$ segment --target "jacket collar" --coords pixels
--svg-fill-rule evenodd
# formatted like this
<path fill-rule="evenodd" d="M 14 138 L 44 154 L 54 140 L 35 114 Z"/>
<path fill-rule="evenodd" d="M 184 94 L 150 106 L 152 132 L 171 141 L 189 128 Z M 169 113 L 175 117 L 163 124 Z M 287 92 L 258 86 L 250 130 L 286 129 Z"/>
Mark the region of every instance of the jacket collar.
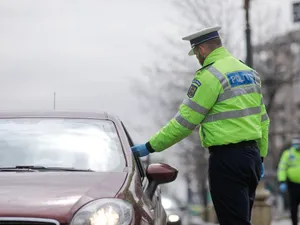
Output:
<path fill-rule="evenodd" d="M 227 57 L 231 57 L 232 56 L 225 47 L 220 47 L 216 49 L 209 54 L 206 58 L 203 64 L 203 68 L 204 67 L 215 62 L 216 61 Z"/>

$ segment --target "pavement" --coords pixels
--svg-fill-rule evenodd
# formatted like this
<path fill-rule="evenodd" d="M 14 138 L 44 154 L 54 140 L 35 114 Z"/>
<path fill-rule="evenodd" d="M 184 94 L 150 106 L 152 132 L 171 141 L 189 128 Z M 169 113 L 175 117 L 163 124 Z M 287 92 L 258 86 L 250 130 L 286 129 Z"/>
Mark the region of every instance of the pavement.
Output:
<path fill-rule="evenodd" d="M 292 225 L 291 221 L 289 220 L 280 220 L 278 221 L 274 221 L 270 224 L 273 225 Z M 200 225 L 217 225 L 219 224 L 209 223 L 203 223 Z"/>
<path fill-rule="evenodd" d="M 291 220 L 285 219 L 284 220 L 274 221 L 270 224 L 272 225 L 292 225 Z"/>
<path fill-rule="evenodd" d="M 281 220 L 276 220 L 272 221 L 271 225 L 292 225 L 291 221 L 288 219 L 283 219 Z M 201 225 L 217 225 L 219 224 L 211 223 L 201 223 Z"/>
<path fill-rule="evenodd" d="M 274 221 L 270 224 L 273 225 L 292 225 L 291 221 L 289 220 L 277 220 L 279 221 Z M 196 225 L 218 225 L 220 224 L 210 223 L 201 223 L 199 224 Z"/>

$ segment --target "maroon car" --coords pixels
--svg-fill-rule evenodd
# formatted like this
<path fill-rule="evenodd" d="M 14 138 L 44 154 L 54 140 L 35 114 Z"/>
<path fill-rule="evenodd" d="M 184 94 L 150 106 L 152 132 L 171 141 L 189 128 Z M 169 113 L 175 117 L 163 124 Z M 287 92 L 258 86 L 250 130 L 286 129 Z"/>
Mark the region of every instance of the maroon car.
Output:
<path fill-rule="evenodd" d="M 106 113 L 89 113 L 51 112 L 49 113 L 0 113 L 0 225 L 7 225 L 129 225 L 166 224 L 166 214 L 161 204 L 160 184 L 172 182 L 176 179 L 178 171 L 167 164 L 151 164 L 145 170 L 139 158 L 133 155 L 131 151 L 132 141 L 122 122 L 117 118 Z"/>

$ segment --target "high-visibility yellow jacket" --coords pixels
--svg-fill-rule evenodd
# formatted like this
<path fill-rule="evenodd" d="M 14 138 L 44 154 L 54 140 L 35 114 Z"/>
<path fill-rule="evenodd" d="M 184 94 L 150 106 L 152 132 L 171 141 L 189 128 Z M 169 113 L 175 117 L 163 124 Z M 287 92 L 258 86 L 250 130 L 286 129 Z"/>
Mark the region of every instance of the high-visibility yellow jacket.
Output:
<path fill-rule="evenodd" d="M 291 147 L 291 148 L 284 151 L 280 159 L 280 160 L 277 173 L 277 177 L 279 182 L 285 182 L 288 180 L 295 183 L 299 183 L 300 185 L 300 150 L 298 150 L 293 147 Z"/>
<path fill-rule="evenodd" d="M 268 128 L 270 122 L 265 107 L 261 90 L 261 82 L 257 72 L 252 69 L 232 56 L 223 46 L 212 51 L 205 60 L 203 66 L 196 74 L 189 89 L 186 97 L 183 101 L 176 116 L 172 119 L 157 133 L 146 144 L 151 151 L 162 151 L 190 135 L 195 128 L 200 125 L 200 136 L 203 147 L 207 147 L 227 144 L 250 140 L 256 140 L 262 157 L 266 157 L 268 150 Z"/>

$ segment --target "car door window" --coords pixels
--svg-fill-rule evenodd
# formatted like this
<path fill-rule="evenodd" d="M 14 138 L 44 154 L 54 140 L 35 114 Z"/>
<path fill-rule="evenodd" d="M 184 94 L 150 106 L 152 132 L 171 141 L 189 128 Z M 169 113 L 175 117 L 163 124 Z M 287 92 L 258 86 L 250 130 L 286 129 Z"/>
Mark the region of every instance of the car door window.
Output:
<path fill-rule="evenodd" d="M 137 167 L 141 178 L 142 183 L 145 179 L 146 175 L 144 167 L 139 157 L 135 154 L 133 154 L 135 161 Z M 134 144 L 132 140 L 123 123 L 122 124 L 124 130 L 130 146 L 131 148 Z"/>

